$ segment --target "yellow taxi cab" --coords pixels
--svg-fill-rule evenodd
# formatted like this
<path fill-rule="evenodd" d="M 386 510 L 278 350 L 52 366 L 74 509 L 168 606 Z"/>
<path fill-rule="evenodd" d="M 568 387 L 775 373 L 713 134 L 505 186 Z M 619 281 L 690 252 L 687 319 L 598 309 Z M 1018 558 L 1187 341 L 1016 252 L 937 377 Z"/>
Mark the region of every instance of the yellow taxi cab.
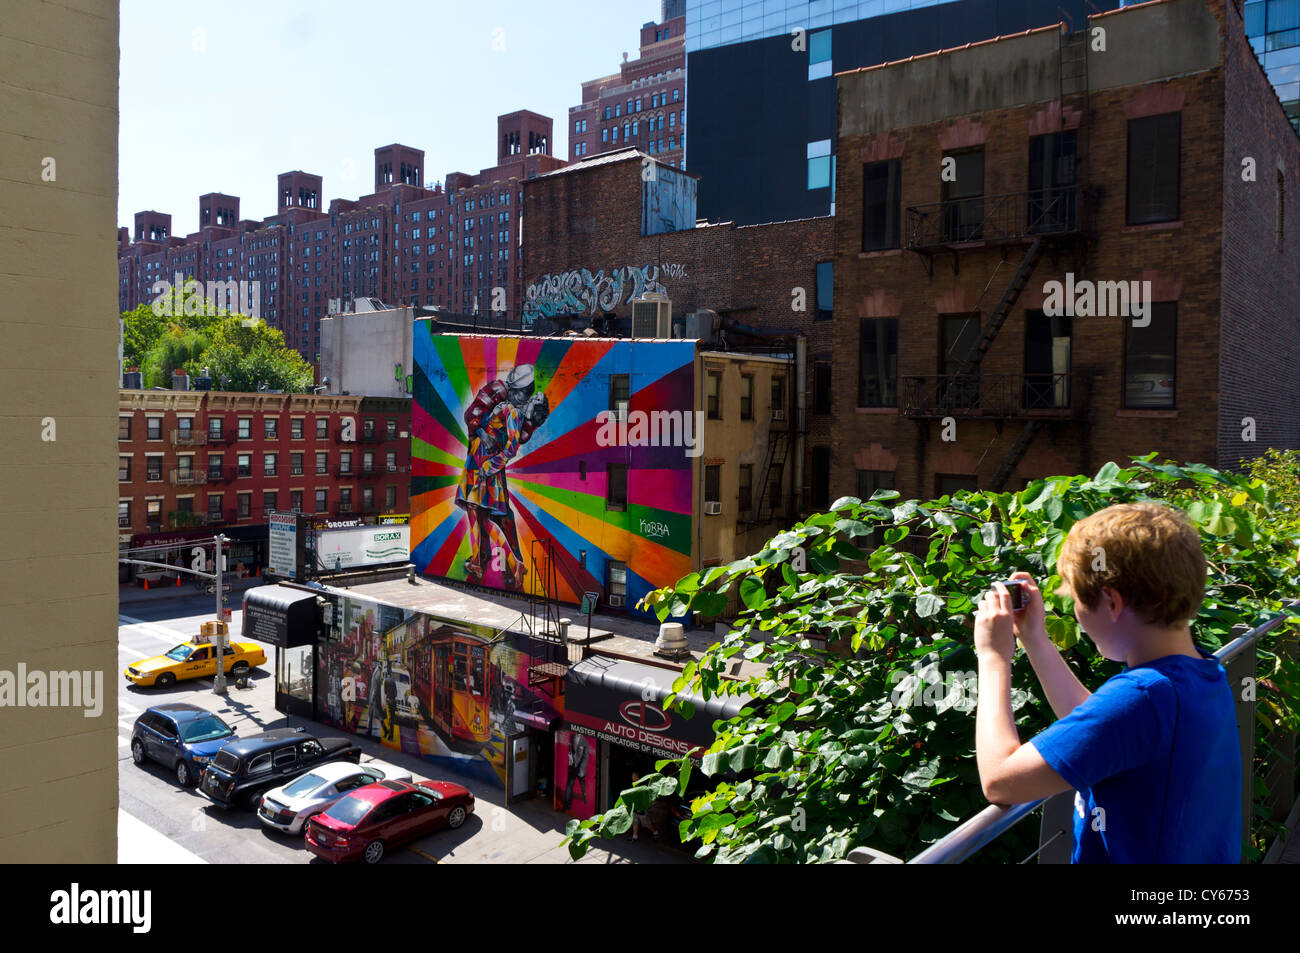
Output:
<path fill-rule="evenodd" d="M 178 645 L 164 654 L 132 663 L 123 673 L 127 680 L 138 686 L 168 687 L 178 680 L 216 675 L 215 655 L 217 648 L 216 641 L 196 636 L 193 641 Z M 250 668 L 266 664 L 266 654 L 257 644 L 249 642 L 231 642 L 226 645 L 224 670 L 237 677 L 247 674 Z"/>

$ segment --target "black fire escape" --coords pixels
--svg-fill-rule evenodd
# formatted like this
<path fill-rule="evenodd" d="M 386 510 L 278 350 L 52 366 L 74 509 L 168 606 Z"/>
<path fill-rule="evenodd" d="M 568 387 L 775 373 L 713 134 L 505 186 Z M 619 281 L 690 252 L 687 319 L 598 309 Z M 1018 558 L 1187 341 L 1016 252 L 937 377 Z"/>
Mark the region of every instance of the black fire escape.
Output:
<path fill-rule="evenodd" d="M 1021 432 L 1000 463 L 990 484 L 993 491 L 1002 489 L 1039 431 L 1049 422 L 1081 418 L 1078 399 L 1072 399 L 1070 373 L 981 374 L 981 364 L 1046 252 L 1056 258 L 1071 247 L 1087 250 L 1091 194 L 1081 186 L 1077 170 L 1088 113 L 1088 29 L 1070 33 L 1063 23 L 1059 35 L 1058 78 L 1059 131 L 1050 138 L 1052 172 L 1025 192 L 961 198 L 907 209 L 905 248 L 923 257 L 932 276 L 936 256 L 951 253 L 954 273 L 958 272 L 962 252 L 1001 247 L 1003 257 L 972 312 L 977 315 L 1003 267 L 1019 262 L 973 342 L 951 373 L 902 378 L 901 413 L 922 423 L 949 418 L 993 420 L 1000 435 L 1007 420 L 1022 423 Z M 1081 118 L 1076 130 L 1067 131 L 1067 111 L 1078 109 Z"/>

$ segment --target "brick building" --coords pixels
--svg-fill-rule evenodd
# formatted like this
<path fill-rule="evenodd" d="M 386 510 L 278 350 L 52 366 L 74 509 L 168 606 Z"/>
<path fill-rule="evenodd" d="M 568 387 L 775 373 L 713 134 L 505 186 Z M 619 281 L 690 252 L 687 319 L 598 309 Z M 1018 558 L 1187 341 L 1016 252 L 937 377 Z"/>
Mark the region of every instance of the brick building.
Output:
<path fill-rule="evenodd" d="M 683 168 L 686 128 L 685 13 L 683 4 L 663 3 L 660 22 L 647 22 L 641 27 L 639 56 L 630 62 L 626 54 L 618 72 L 582 83 L 582 103 L 569 109 L 571 160 L 576 160 L 626 148 L 636 148 L 674 167 Z"/>
<path fill-rule="evenodd" d="M 834 406 L 841 435 L 832 449 L 832 495 L 866 493 L 885 486 L 924 498 L 965 486 L 1021 488 L 1028 480 L 1058 473 L 1093 472 L 1104 462 L 1152 452 L 1229 467 L 1269 446 L 1299 445 L 1297 361 L 1296 177 L 1300 167 L 1296 136 L 1245 37 L 1236 3 L 1216 0 L 1163 0 L 1091 17 L 1086 34 L 1047 28 L 841 75 L 838 155 L 842 196 L 836 222 Z"/>
<path fill-rule="evenodd" d="M 232 539 L 231 557 L 251 567 L 265 565 L 268 513 L 297 510 L 337 519 L 372 521 L 385 514 L 404 514 L 409 512 L 410 399 L 164 390 L 121 390 L 119 406 L 119 471 L 118 508 L 119 548 L 135 548 L 211 536 L 217 528 Z"/>
<path fill-rule="evenodd" d="M 802 491 L 798 506 L 819 505 L 829 491 L 829 450 L 833 436 L 830 399 L 833 299 L 833 220 L 829 217 L 739 227 L 732 223 L 695 223 L 695 198 L 698 179 L 632 149 L 585 160 L 526 182 L 524 189 L 527 238 L 523 245 L 525 321 L 573 329 L 592 327 L 603 333 L 631 334 L 632 301 L 647 293 L 663 293 L 670 299 L 674 336 L 700 336 L 720 351 L 736 344 L 750 350 L 765 343 L 786 348 L 796 335 L 806 341 L 807 366 L 803 389 L 792 392 L 792 413 L 803 416 L 802 442 L 806 451 L 796 458 L 795 486 Z M 686 315 L 710 311 L 709 322 L 686 324 Z"/>
<path fill-rule="evenodd" d="M 310 364 L 319 362 L 319 320 L 334 310 L 344 310 L 358 297 L 377 297 L 387 302 L 467 313 L 492 313 L 518 318 L 521 289 L 519 240 L 521 181 L 565 165 L 551 154 L 552 120 L 525 110 L 498 116 L 497 164 L 476 174 L 451 172 L 443 183 L 425 184 L 423 151 L 395 143 L 375 149 L 374 192 L 355 199 L 333 198 L 326 207 L 321 176 L 297 170 L 277 176 L 277 213 L 261 221 L 239 219 L 240 198 L 213 192 L 200 197 L 200 230 L 183 238 L 171 235 L 171 216 L 154 211 L 136 213 L 133 233 L 122 227 L 118 230 L 119 306 L 124 311 L 154 300 L 156 281 L 175 283 L 177 274 L 203 282 L 249 282 L 248 298 L 255 284 L 260 313 Z"/>

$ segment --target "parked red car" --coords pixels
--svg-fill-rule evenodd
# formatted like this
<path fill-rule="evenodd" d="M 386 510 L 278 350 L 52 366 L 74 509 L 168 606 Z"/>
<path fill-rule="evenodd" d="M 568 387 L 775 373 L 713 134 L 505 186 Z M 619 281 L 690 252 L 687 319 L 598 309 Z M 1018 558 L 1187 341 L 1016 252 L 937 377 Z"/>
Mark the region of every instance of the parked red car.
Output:
<path fill-rule="evenodd" d="M 474 809 L 474 797 L 466 788 L 450 782 L 422 781 L 415 784 L 398 781 L 382 781 L 358 788 L 339 800 L 326 811 L 309 819 L 305 840 L 307 848 L 318 857 L 338 863 L 359 860 L 376 864 L 388 849 L 443 827 L 459 828 Z"/>

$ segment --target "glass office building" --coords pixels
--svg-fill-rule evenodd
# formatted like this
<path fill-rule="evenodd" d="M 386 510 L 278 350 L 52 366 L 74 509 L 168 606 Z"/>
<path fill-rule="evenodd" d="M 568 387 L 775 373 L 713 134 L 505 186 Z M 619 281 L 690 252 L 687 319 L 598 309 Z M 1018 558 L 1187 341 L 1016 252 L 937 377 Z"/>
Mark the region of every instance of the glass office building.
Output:
<path fill-rule="evenodd" d="M 1245 29 L 1252 46 L 1259 57 L 1294 127 L 1300 132 L 1300 0 L 1253 0 L 1244 4 Z"/>
<path fill-rule="evenodd" d="M 687 3 L 686 48 L 687 52 L 787 34 L 798 28 L 811 30 L 907 10 L 936 6 L 954 0 L 705 0 L 691 0 Z"/>

